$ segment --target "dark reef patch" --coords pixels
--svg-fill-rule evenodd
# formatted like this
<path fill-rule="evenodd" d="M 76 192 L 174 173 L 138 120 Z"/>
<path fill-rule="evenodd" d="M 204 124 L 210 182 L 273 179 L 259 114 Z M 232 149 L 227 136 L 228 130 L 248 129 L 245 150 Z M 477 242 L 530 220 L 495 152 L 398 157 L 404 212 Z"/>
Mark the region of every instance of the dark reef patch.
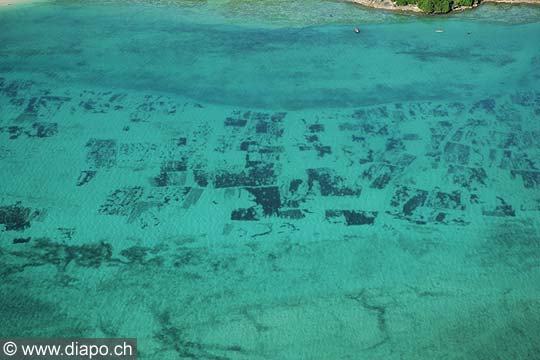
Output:
<path fill-rule="evenodd" d="M 473 190 L 480 186 L 486 186 L 487 176 L 486 171 L 482 168 L 473 168 L 457 165 L 449 165 L 447 173 L 454 184 L 461 186 L 469 190 Z"/>
<path fill-rule="evenodd" d="M 92 170 L 87 170 L 85 171 L 81 171 L 77 180 L 77 186 L 82 186 L 86 184 L 90 181 L 96 176 L 97 172 L 98 171 Z"/>
<path fill-rule="evenodd" d="M 13 125 L 4 127 L 0 127 L 0 133 L 5 133 L 9 134 L 9 140 L 17 139 L 23 135 L 29 138 L 45 138 L 55 136 L 58 132 L 58 123 L 40 122 L 36 122 L 30 127 Z"/>
<path fill-rule="evenodd" d="M 37 122 L 32 125 L 32 126 L 35 131 L 35 136 L 39 138 L 51 137 L 52 136 L 56 135 L 58 132 L 58 124 L 56 123 L 41 122 Z"/>
<path fill-rule="evenodd" d="M 246 190 L 252 194 L 255 198 L 255 202 L 262 207 L 264 216 L 268 216 L 277 215 L 278 211 L 281 206 L 281 202 L 279 189 L 276 185 L 271 187 L 264 187 L 246 188 Z"/>
<path fill-rule="evenodd" d="M 274 172 L 274 168 L 272 163 L 266 163 L 262 164 L 258 164 L 248 169 L 240 172 L 234 173 L 224 171 L 220 171 L 215 175 L 214 182 L 214 188 L 240 187 L 247 187 L 266 186 L 275 184 L 276 180 L 276 176 Z"/>
<path fill-rule="evenodd" d="M 30 242 L 31 238 L 32 237 L 28 237 L 24 238 L 14 238 L 12 242 L 14 244 L 22 244 Z"/>
<path fill-rule="evenodd" d="M 231 216 L 231 220 L 242 221 L 257 221 L 259 220 L 259 216 L 256 209 L 253 207 L 249 207 L 251 208 L 240 208 L 232 211 Z"/>
<path fill-rule="evenodd" d="M 193 169 L 193 173 L 194 179 L 198 186 L 203 187 L 207 187 L 208 185 L 208 175 L 205 170 L 201 169 Z"/>
<path fill-rule="evenodd" d="M 310 132 L 315 133 L 324 132 L 325 130 L 325 126 L 322 124 L 313 124 L 309 126 L 309 130 Z"/>
<path fill-rule="evenodd" d="M 499 203 L 495 206 L 491 208 L 484 208 L 482 213 L 486 216 L 505 217 L 515 217 L 516 215 L 515 211 L 511 205 L 506 202 L 503 198 L 499 197 L 497 197 L 497 202 Z"/>
<path fill-rule="evenodd" d="M 116 140 L 109 139 L 105 140 L 99 139 L 91 139 L 87 142 L 86 146 L 88 150 L 87 155 L 87 160 L 88 164 L 96 168 L 106 168 L 115 167 L 117 160 L 117 144 Z"/>
<path fill-rule="evenodd" d="M 147 266 L 158 266 L 162 265 L 164 261 L 162 257 L 157 255 L 160 249 L 140 246 L 133 246 L 120 251 L 120 255 L 126 259 L 128 264 L 135 264 Z"/>
<path fill-rule="evenodd" d="M 368 169 L 363 172 L 362 177 L 367 180 L 371 181 L 370 187 L 377 189 L 384 189 L 388 184 L 398 173 L 400 169 L 396 166 L 391 165 L 383 163 L 369 165 Z"/>
<path fill-rule="evenodd" d="M 458 191 L 454 191 L 450 193 L 443 192 L 439 191 L 434 191 L 430 197 L 427 203 L 428 206 L 439 209 L 464 210 L 465 208 L 461 201 L 461 193 Z"/>
<path fill-rule="evenodd" d="M 39 215 L 39 211 L 34 211 L 30 208 L 24 207 L 19 203 L 15 203 L 17 204 L 0 206 L 0 225 L 3 225 L 6 231 L 23 231 L 31 226 L 31 221 L 35 216 Z"/>
<path fill-rule="evenodd" d="M 375 211 L 348 210 L 326 210 L 325 215 L 327 221 L 334 222 L 341 222 L 341 219 L 344 219 L 347 226 L 369 225 L 373 225 L 379 213 Z"/>
<path fill-rule="evenodd" d="M 80 245 L 68 245 L 56 243 L 46 238 L 42 238 L 37 240 L 31 249 L 36 251 L 32 253 L 37 262 L 43 264 L 54 264 L 65 268 L 69 263 L 73 262 L 79 266 L 84 267 L 99 267 L 104 263 L 110 262 L 112 258 L 112 246 L 108 243 L 104 242 Z"/>
<path fill-rule="evenodd" d="M 293 194 L 297 192 L 300 186 L 303 182 L 303 180 L 301 179 L 295 179 L 291 181 L 289 185 L 289 191 L 292 195 Z"/>
<path fill-rule="evenodd" d="M 524 186 L 526 188 L 540 188 L 540 171 L 524 171 L 512 170 L 511 173 L 514 178 L 518 175 L 522 177 Z"/>
<path fill-rule="evenodd" d="M 7 80 L 3 77 L 0 83 L 0 93 L 10 98 L 14 98 L 18 96 L 20 92 L 25 92 L 31 89 L 35 82 L 29 81 L 17 81 L 19 80 L 11 81 Z"/>
<path fill-rule="evenodd" d="M 112 215 L 121 215 L 126 216 L 130 214 L 134 207 L 137 202 L 142 198 L 143 194 L 143 188 L 138 186 L 133 187 L 126 187 L 116 190 L 112 194 L 108 196 L 104 204 L 100 206 L 99 212 L 103 214 Z"/>
<path fill-rule="evenodd" d="M 23 127 L 19 126 L 7 126 L 5 127 L 0 127 L 0 133 L 6 133 L 9 135 L 9 139 L 12 140 L 17 139 L 22 135 L 25 133 L 25 129 Z"/>
<path fill-rule="evenodd" d="M 470 148 L 469 146 L 457 143 L 448 142 L 445 146 L 444 151 L 444 156 L 446 161 L 452 163 L 456 163 L 462 165 L 467 165 L 469 161 L 470 152 Z"/>
<path fill-rule="evenodd" d="M 336 174 L 334 170 L 325 168 L 319 168 L 317 169 L 307 169 L 308 179 L 308 188 L 311 192 L 314 188 L 316 182 L 319 186 L 320 196 L 359 196 L 361 192 L 361 187 L 351 187 L 344 184 L 345 180 L 344 178 Z"/>
<path fill-rule="evenodd" d="M 285 219 L 296 220 L 304 218 L 305 216 L 304 212 L 300 209 L 280 209 L 279 212 L 279 217 Z"/>
<path fill-rule="evenodd" d="M 187 160 L 184 158 L 180 160 L 172 160 L 162 163 L 161 167 L 160 174 L 152 179 L 152 184 L 159 187 L 170 186 L 185 186 L 186 180 Z"/>
<path fill-rule="evenodd" d="M 402 186 L 396 189 L 393 197 L 392 197 L 390 205 L 396 209 L 391 212 L 399 218 L 410 220 L 415 222 L 424 223 L 425 219 L 421 214 L 417 214 L 417 211 L 424 206 L 428 197 L 428 192 L 424 190 L 414 189 Z"/>
<path fill-rule="evenodd" d="M 491 99 L 484 99 L 477 102 L 473 105 L 469 112 L 472 113 L 477 112 L 475 111 L 481 110 L 487 113 L 492 114 L 495 112 L 496 103 L 495 99 L 489 98 Z"/>

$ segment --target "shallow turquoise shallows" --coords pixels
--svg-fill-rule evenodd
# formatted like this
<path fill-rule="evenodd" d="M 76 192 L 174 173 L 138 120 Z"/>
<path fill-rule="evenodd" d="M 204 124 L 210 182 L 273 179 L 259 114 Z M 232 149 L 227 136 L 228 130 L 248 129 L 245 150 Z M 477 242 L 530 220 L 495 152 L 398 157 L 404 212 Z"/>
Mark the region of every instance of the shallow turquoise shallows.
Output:
<path fill-rule="evenodd" d="M 140 359 L 413 360 L 540 360 L 540 40 L 540 7 L 483 6 L 473 11 L 438 17 L 389 14 L 335 1 L 317 0 L 142 1 L 50 1 L 0 8 L 0 337 L 137 337 Z"/>

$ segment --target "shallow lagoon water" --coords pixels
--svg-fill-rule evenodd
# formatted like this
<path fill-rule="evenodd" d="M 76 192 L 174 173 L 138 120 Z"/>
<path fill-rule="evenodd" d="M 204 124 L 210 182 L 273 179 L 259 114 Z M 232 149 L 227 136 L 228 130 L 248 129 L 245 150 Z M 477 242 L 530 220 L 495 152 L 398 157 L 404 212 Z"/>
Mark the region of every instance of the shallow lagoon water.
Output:
<path fill-rule="evenodd" d="M 57 1 L 0 10 L 0 286 L 2 337 L 138 337 L 141 359 L 536 359 L 540 350 L 540 268 L 540 44 L 540 12 L 538 8 L 489 6 L 458 15 L 432 18 L 370 11 L 340 2 L 95 2 Z M 361 25 L 361 35 L 351 32 L 354 25 Z"/>

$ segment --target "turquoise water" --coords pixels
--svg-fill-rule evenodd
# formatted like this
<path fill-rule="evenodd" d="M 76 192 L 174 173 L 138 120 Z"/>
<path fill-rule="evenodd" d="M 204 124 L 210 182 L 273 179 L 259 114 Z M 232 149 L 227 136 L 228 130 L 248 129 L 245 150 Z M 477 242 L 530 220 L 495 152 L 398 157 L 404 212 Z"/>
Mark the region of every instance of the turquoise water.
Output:
<path fill-rule="evenodd" d="M 372 11 L 337 1 L 55 1 L 0 9 L 0 301 L 1 337 L 137 337 L 142 359 L 540 359 L 540 46 L 540 7 L 483 6 L 474 11 L 442 17 L 420 17 Z"/>

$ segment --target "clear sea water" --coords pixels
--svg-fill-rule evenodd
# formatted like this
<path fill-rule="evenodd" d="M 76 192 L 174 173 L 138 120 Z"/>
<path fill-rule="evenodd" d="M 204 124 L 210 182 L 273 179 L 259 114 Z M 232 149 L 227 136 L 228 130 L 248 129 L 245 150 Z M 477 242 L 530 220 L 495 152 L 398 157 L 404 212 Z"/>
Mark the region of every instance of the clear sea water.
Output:
<path fill-rule="evenodd" d="M 0 9 L 0 337 L 137 337 L 140 359 L 540 359 L 540 40 L 540 7 L 483 5 L 476 10 L 450 16 L 428 17 L 373 11 L 342 2 L 321 0 L 139 1 L 49 1 Z"/>

